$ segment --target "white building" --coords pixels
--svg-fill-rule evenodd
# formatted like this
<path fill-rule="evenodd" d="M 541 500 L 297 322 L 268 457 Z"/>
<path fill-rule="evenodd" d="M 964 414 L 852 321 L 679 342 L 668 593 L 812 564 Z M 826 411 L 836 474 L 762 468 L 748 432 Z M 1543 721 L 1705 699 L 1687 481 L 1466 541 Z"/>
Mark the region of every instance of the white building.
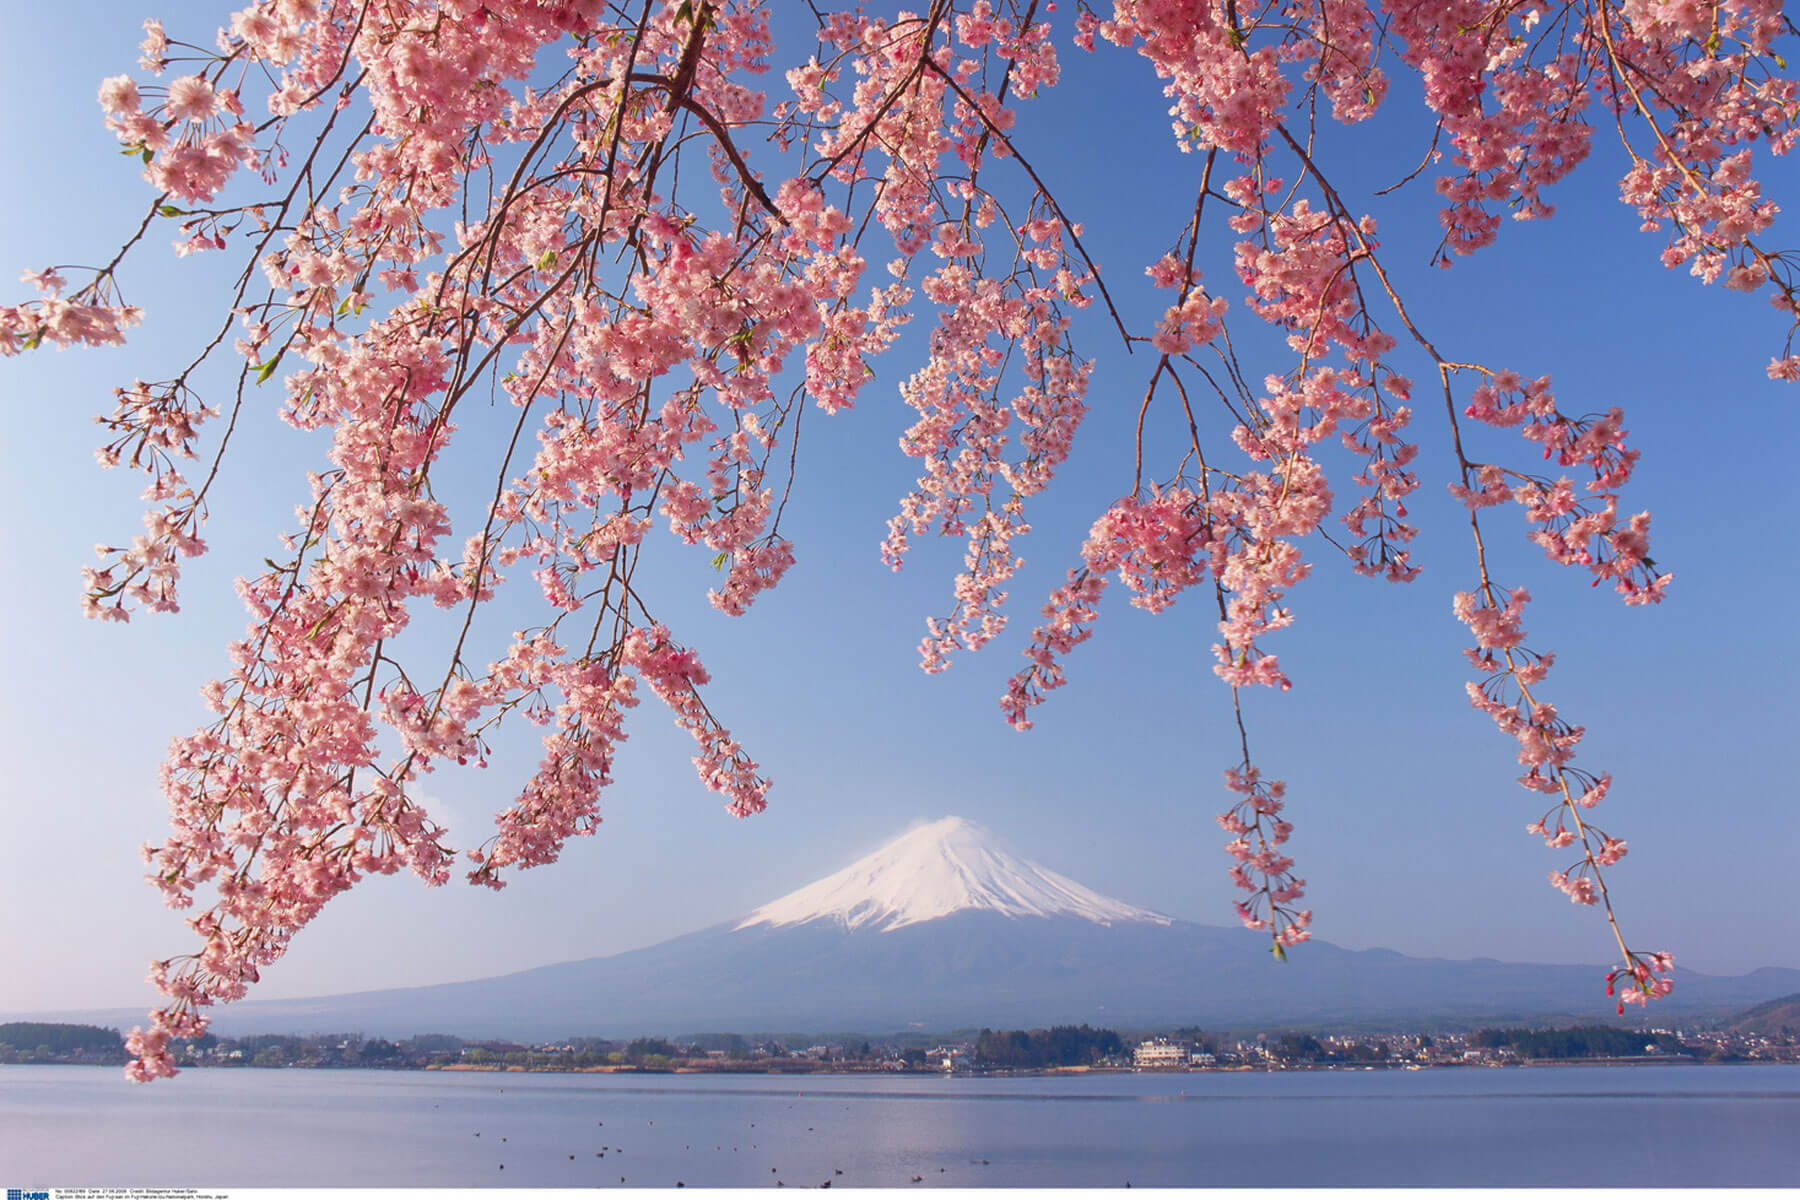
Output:
<path fill-rule="evenodd" d="M 1133 1063 L 1138 1068 L 1152 1068 L 1183 1067 L 1188 1065 L 1190 1049 L 1187 1045 L 1164 1038 L 1154 1038 L 1139 1044 L 1133 1052 Z"/>

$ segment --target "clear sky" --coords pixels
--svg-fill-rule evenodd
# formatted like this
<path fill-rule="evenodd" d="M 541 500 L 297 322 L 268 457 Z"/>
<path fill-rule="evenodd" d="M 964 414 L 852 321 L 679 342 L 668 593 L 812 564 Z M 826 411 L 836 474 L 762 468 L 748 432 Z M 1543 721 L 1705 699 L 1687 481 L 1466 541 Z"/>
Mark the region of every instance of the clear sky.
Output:
<path fill-rule="evenodd" d="M 660 608 L 716 676 L 710 702 L 777 782 L 767 813 L 740 823 L 694 780 L 686 742 L 652 700 L 637 709 L 598 833 L 497 894 L 456 883 L 432 892 L 410 877 L 373 880 L 333 903 L 260 987 L 267 998 L 468 978 L 643 945 L 732 917 L 834 870 L 917 821 L 957 813 L 988 827 L 1023 854 L 1107 894 L 1184 918 L 1229 925 L 1232 893 L 1213 815 L 1226 805 L 1219 772 L 1236 760 L 1227 691 L 1210 674 L 1213 617 L 1199 592 L 1157 618 L 1115 602 L 1030 735 L 1008 731 L 996 704 L 1042 596 L 1063 577 L 1094 514 L 1130 485 L 1129 431 L 1148 366 L 1123 356 L 1097 321 L 1082 336 L 1098 364 L 1086 439 L 1034 516 L 1008 637 L 935 679 L 915 666 L 924 616 L 943 611 L 961 546 L 925 546 L 897 577 L 876 556 L 886 518 L 917 472 L 894 446 L 909 418 L 894 389 L 912 363 L 896 351 L 852 413 L 809 417 L 799 496 L 787 514 L 800 565 L 743 619 L 705 605 L 705 554 L 658 550 Z M 1677 577 L 1661 607 L 1635 610 L 1544 563 L 1506 512 L 1500 577 L 1532 587 L 1534 643 L 1559 651 L 1548 691 L 1567 717 L 1590 728 L 1582 760 L 1617 777 L 1600 821 L 1633 849 L 1610 878 L 1632 940 L 1707 972 L 1800 965 L 1794 808 L 1796 393 L 1764 378 L 1782 326 L 1766 305 L 1659 268 L 1659 242 L 1617 201 L 1617 156 L 1606 151 L 1554 194 L 1556 221 L 1505 228 L 1499 245 L 1446 273 L 1425 266 L 1438 229 L 1428 185 L 1376 204 L 1387 254 L 1444 352 L 1550 376 L 1575 411 L 1623 405 L 1643 462 L 1625 503 L 1655 511 L 1654 553 Z M 142 882 L 137 847 L 163 834 L 156 768 L 166 741 L 206 718 L 197 693 L 245 622 L 230 581 L 272 553 L 323 445 L 254 411 L 208 533 L 214 552 L 187 567 L 182 614 L 100 625 L 78 616 L 79 573 L 94 546 L 137 530 L 137 481 L 99 471 L 91 455 L 115 383 L 166 376 L 203 337 L 232 262 L 182 259 L 153 243 L 124 277 L 149 318 L 123 350 L 40 353 L 0 362 L 3 444 L 0 735 L 0 1011 L 125 1005 L 149 999 L 144 962 L 190 948 L 189 935 Z M 1293 595 L 1300 623 L 1271 639 L 1296 688 L 1248 702 L 1256 759 L 1290 784 L 1296 854 L 1322 939 L 1437 956 L 1604 963 L 1611 946 L 1599 914 L 1575 909 L 1543 879 L 1564 861 L 1523 832 L 1542 807 L 1513 784 L 1512 745 L 1463 700 L 1465 638 L 1448 598 L 1473 580 L 1466 530 L 1442 486 L 1452 467 L 1439 423 L 1421 412 L 1420 579 L 1407 587 L 1357 578 L 1328 561 Z M 140 0 L 12 12 L 0 80 L 0 269 L 106 260 L 151 195 L 104 130 L 93 97 L 100 77 L 135 69 Z M 1199 163 L 1170 152 L 1162 106 L 1137 59 L 1069 50 L 1063 87 L 1022 113 L 1018 135 L 1089 232 L 1090 246 L 1140 324 L 1167 301 L 1141 278 L 1185 220 Z M 486 773 L 437 774 L 426 788 L 463 847 L 479 841 L 536 758 L 523 742 Z M 1323 155 L 1366 193 L 1411 171 L 1423 147 L 1417 121 L 1398 115 L 1367 138 L 1352 130 Z M 1208 262 L 1255 377 L 1285 366 L 1236 297 L 1224 235 Z M 1787 168 L 1770 177 L 1777 200 L 1800 195 L 1800 180 Z"/>

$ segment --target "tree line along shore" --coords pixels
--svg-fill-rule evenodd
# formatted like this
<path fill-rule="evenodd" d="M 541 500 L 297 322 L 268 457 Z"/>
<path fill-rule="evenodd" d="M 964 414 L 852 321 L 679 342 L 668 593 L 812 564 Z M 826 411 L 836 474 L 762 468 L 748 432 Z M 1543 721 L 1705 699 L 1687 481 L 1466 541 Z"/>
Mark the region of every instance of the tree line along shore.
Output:
<path fill-rule="evenodd" d="M 1359 1034 L 1281 1031 L 1226 1035 L 1192 1028 L 1128 1034 L 1084 1025 L 1028 1030 L 991 1030 L 887 1036 L 701 1034 L 678 1038 L 642 1037 L 626 1040 L 583 1037 L 533 1044 L 432 1033 L 396 1040 L 358 1034 L 207 1036 L 178 1044 L 175 1057 L 181 1067 L 726 1073 L 997 1073 L 1114 1070 L 1182 1070 L 1484 1066 L 1587 1062 L 1640 1063 L 1800 1062 L 1800 1039 L 1791 1031 L 1624 1029 L 1606 1026 L 1555 1028 L 1489 1028 L 1466 1032 Z M 0 1025 L 0 1064 L 122 1064 L 130 1058 L 119 1030 L 92 1025 L 19 1022 Z"/>

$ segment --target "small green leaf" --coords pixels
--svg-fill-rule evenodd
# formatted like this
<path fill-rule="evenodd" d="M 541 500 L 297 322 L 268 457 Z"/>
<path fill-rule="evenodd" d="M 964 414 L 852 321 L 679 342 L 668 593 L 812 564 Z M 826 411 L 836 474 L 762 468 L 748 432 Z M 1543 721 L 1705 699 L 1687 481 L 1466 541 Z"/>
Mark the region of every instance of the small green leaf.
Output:
<path fill-rule="evenodd" d="M 171 218 L 186 215 L 185 211 L 173 205 L 167 204 L 160 204 L 157 210 L 158 215 L 167 218 Z"/>
<path fill-rule="evenodd" d="M 44 332 L 40 329 L 35 331 L 26 337 L 22 343 L 23 347 L 28 350 L 36 350 L 41 344 Z"/>
<path fill-rule="evenodd" d="M 545 251 L 537 261 L 537 269 L 547 271 L 552 269 L 557 265 L 558 257 L 554 248 Z"/>
<path fill-rule="evenodd" d="M 145 164 L 149 164 L 153 158 L 153 152 L 146 146 L 141 148 L 140 153 L 140 157 Z"/>
<path fill-rule="evenodd" d="M 713 558 L 712 565 L 715 570 L 724 570 L 730 557 L 730 553 L 722 551 Z"/>
<path fill-rule="evenodd" d="M 1278 941 L 1271 944 L 1271 952 L 1278 962 L 1287 963 L 1287 956 L 1284 948 Z"/>
<path fill-rule="evenodd" d="M 256 374 L 256 383 L 260 384 L 267 381 L 277 369 L 285 351 L 281 351 L 260 366 Z"/>

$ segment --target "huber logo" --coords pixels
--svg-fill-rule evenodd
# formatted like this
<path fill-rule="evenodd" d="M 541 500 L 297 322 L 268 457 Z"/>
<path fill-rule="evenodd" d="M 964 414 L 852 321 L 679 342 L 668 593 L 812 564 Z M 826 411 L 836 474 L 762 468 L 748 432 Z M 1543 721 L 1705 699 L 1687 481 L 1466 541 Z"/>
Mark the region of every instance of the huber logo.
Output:
<path fill-rule="evenodd" d="M 49 1191 L 28 1191 L 20 1189 L 8 1188 L 7 1193 L 7 1200 L 49 1200 Z"/>

